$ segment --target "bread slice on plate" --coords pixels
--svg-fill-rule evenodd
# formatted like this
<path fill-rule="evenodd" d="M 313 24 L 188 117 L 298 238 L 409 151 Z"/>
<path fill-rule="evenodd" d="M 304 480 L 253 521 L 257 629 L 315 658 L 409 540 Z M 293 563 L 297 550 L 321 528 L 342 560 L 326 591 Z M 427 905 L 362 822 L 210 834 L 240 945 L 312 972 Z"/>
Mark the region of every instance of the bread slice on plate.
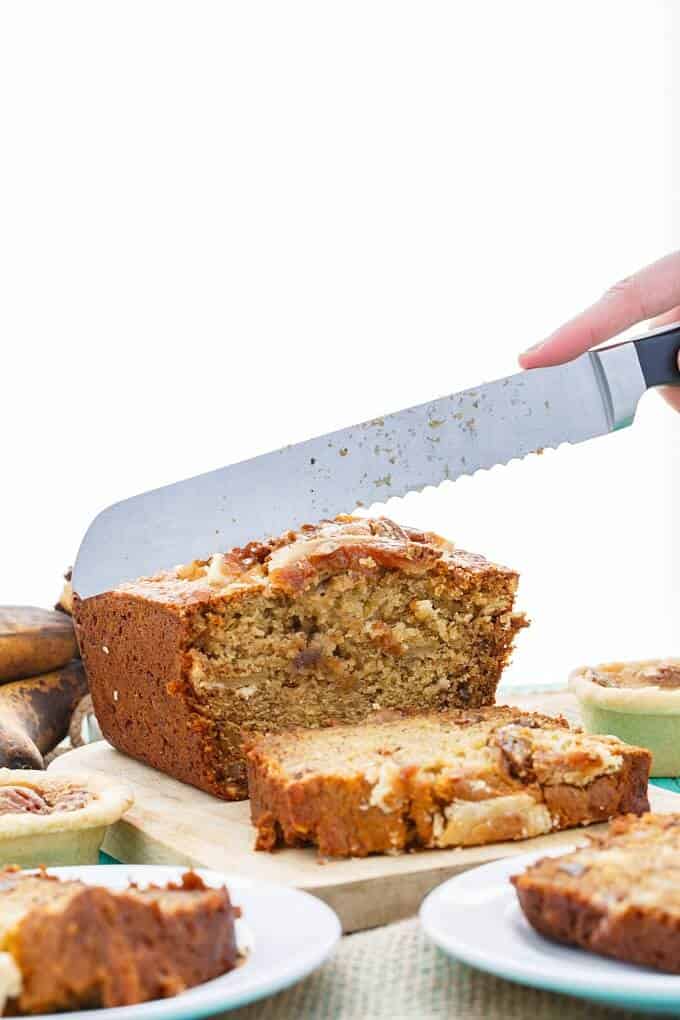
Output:
<path fill-rule="evenodd" d="M 492 707 L 473 710 L 410 715 L 366 724 L 253 736 L 246 746 L 252 819 L 258 831 L 257 849 L 272 849 L 278 845 L 316 844 L 324 856 L 364 856 L 371 853 L 392 853 L 414 848 L 445 848 L 527 838 L 580 825 L 604 821 L 620 813 L 648 811 L 647 784 L 651 757 L 646 750 L 626 745 L 615 738 L 592 736 L 571 728 L 566 721 L 507 707 Z"/>
<path fill-rule="evenodd" d="M 437 535 L 401 526 L 385 518 L 369 520 L 345 516 L 256 543 L 119 587 L 115 591 L 74 603 L 75 620 L 97 717 L 105 737 L 118 749 L 173 776 L 228 800 L 248 797 L 241 733 L 362 721 L 385 709 L 440 709 L 493 704 L 496 686 L 524 617 L 514 612 L 517 573 L 455 548 Z"/>
<path fill-rule="evenodd" d="M 32 1014 L 89 1008 L 123 1006 L 171 996 L 225 973 L 236 965 L 237 953 L 234 920 L 238 912 L 232 905 L 227 890 L 207 888 L 196 874 L 187 873 L 179 886 L 119 891 L 87 885 L 77 880 L 61 880 L 44 872 L 33 873 L 9 869 L 0 872 L 0 998 L 8 1013 Z"/>
<path fill-rule="evenodd" d="M 561 856 L 541 859 L 523 873 L 512 878 L 524 914 L 538 932 L 560 942 L 576 945 L 596 953 L 680 975 L 680 814 L 645 814 L 639 818 L 632 815 L 614 820 L 605 835 L 592 837 L 586 846 Z"/>

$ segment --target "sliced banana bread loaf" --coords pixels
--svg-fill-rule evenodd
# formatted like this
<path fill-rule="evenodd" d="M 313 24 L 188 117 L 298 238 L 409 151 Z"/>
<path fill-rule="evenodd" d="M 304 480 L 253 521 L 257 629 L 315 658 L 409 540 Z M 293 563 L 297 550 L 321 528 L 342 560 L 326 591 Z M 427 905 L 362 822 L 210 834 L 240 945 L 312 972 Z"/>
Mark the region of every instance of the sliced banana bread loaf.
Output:
<path fill-rule="evenodd" d="M 437 535 L 401 527 L 386 519 L 369 520 L 344 516 L 261 542 L 120 587 L 113 592 L 75 603 L 76 625 L 95 708 L 103 733 L 116 747 L 180 779 L 230 800 L 248 796 L 241 733 L 364 720 L 385 709 L 440 709 L 491 704 L 516 633 L 526 620 L 513 612 L 517 573 L 455 548 Z"/>
<path fill-rule="evenodd" d="M 397 852 L 414 847 L 441 848 L 521 839 L 607 819 L 619 813 L 648 811 L 647 788 L 650 753 L 608 737 L 595 737 L 569 727 L 565 721 L 506 707 L 416 715 L 362 725 L 252 736 L 247 755 L 252 819 L 258 830 L 257 849 L 272 849 L 278 844 L 315 843 L 324 856 L 363 856 L 376 852 Z"/>
<path fill-rule="evenodd" d="M 596 953 L 680 975 L 680 814 L 658 815 L 646 814 L 639 818 L 632 816 L 616 819 L 605 835 L 592 838 L 587 846 L 565 855 L 542 859 L 513 879 L 522 909 L 532 926 L 542 934 L 558 941 L 577 945 Z"/>
<path fill-rule="evenodd" d="M 73 1009 L 123 1006 L 171 996 L 231 970 L 238 962 L 234 922 L 238 912 L 231 904 L 227 889 L 208 889 L 197 875 L 187 872 L 181 886 L 143 890 L 133 887 L 123 892 L 88 886 L 76 880 L 62 881 L 43 872 L 36 874 L 8 869 L 0 872 L 0 1000 L 8 999 L 11 1014 L 49 1013 Z"/>

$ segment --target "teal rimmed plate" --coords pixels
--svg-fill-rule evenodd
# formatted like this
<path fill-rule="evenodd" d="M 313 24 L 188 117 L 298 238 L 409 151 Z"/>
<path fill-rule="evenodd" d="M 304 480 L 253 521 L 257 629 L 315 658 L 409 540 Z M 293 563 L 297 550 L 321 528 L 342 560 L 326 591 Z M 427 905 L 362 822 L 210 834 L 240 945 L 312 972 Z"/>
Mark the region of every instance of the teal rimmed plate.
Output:
<path fill-rule="evenodd" d="M 245 956 L 244 962 L 231 972 L 174 997 L 133 1006 L 44 1015 L 42 1020 L 192 1020 L 231 1010 L 272 994 L 299 981 L 323 963 L 332 953 L 341 934 L 340 922 L 334 912 L 316 897 L 291 887 L 259 882 L 235 875 L 200 869 L 195 869 L 208 886 L 227 885 L 233 903 L 242 908 L 242 920 L 237 921 L 237 941 Z M 126 888 L 130 883 L 163 885 L 177 881 L 187 868 L 135 865 L 94 865 L 48 868 L 49 873 L 65 878 L 77 878 L 89 884 L 116 889 Z"/>
<path fill-rule="evenodd" d="M 449 880 L 430 893 L 421 906 L 420 919 L 426 934 L 449 955 L 472 966 L 500 977 L 523 984 L 635 1011 L 680 1015 L 680 977 L 620 962 L 550 941 L 536 933 L 524 917 L 509 879 L 541 857 L 547 856 L 544 851 L 505 859 L 468 871 Z M 562 846 L 560 854 L 569 851 Z"/>

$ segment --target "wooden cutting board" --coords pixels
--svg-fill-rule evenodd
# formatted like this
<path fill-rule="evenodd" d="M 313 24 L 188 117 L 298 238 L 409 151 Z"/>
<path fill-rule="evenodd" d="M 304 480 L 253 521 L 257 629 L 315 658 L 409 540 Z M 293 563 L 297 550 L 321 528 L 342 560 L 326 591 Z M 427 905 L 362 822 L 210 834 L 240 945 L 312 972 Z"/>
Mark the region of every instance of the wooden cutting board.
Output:
<path fill-rule="evenodd" d="M 164 775 L 116 751 L 104 740 L 64 754 L 49 767 L 54 771 L 79 770 L 119 777 L 132 785 L 137 800 L 123 820 L 110 828 L 103 849 L 122 863 L 149 864 L 174 864 L 213 868 L 262 880 L 295 885 L 320 897 L 337 911 L 346 933 L 397 921 L 416 912 L 424 896 L 434 887 L 459 872 L 502 857 L 572 845 L 585 830 L 571 830 L 524 841 L 450 850 L 439 850 L 320 863 L 314 849 L 286 849 L 271 853 L 253 851 L 254 831 L 250 823 L 248 802 L 226 803 Z M 680 795 L 650 786 L 651 807 L 659 812 L 680 811 Z M 512 699 L 536 710 L 547 710 L 546 697 L 533 696 L 529 699 Z M 567 710 L 573 716 L 573 707 L 550 695 L 547 702 L 554 713 Z M 600 831 L 602 826 L 592 826 L 588 832 Z"/>

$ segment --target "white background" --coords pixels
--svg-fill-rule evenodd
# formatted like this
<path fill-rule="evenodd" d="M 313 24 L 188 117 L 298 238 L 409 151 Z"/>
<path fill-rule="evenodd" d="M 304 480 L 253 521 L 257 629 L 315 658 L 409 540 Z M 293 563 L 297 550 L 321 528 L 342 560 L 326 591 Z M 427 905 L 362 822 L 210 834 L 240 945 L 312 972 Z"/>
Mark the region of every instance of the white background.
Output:
<path fill-rule="evenodd" d="M 678 81 L 671 68 L 680 46 L 680 19 L 671 0 L 628 2 L 328 2 L 4 2 L 0 8 L 0 425 L 2 430 L 0 603 L 51 604 L 89 520 L 107 504 L 140 491 L 516 370 L 516 355 L 620 277 L 679 245 Z M 673 526 L 680 518 L 680 421 L 650 394 L 633 429 L 579 448 L 566 448 L 389 505 L 397 519 L 439 530 L 460 544 L 517 567 L 522 573 L 521 602 L 535 622 L 521 639 L 508 682 L 552 682 L 580 661 L 680 652 L 677 624 L 679 549 Z"/>

